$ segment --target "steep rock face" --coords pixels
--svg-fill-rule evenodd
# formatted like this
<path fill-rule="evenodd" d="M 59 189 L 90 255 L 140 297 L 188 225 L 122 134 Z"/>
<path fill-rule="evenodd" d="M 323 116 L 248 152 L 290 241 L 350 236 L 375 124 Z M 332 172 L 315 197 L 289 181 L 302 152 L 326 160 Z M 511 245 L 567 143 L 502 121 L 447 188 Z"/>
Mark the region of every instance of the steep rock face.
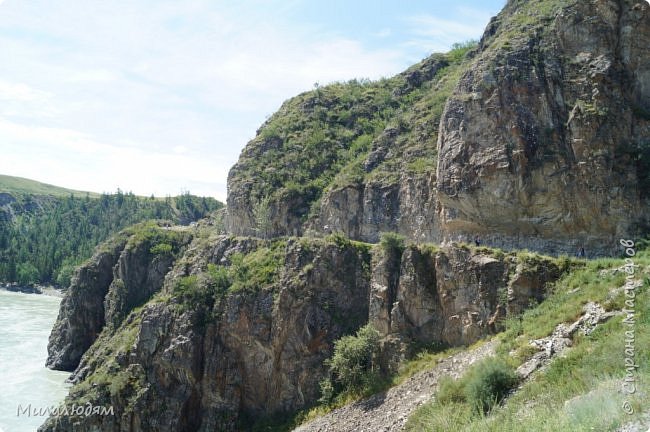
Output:
<path fill-rule="evenodd" d="M 48 344 L 48 357 L 46 365 L 51 369 L 71 371 L 77 367 L 83 354 L 95 341 L 105 326 L 109 324 L 112 329 L 117 327 L 130 310 L 145 303 L 154 293 L 160 290 L 164 277 L 177 254 L 192 238 L 188 233 L 171 231 L 153 224 L 143 224 L 124 231 L 103 245 L 86 264 L 78 269 L 64 298 Z M 153 248 L 157 245 L 167 245 L 158 252 Z"/>
<path fill-rule="evenodd" d="M 387 342 L 384 360 L 389 369 L 394 369 L 409 351 L 409 344 L 446 346 L 467 345 L 497 330 L 498 323 L 508 315 L 519 314 L 532 303 L 543 300 L 547 292 L 546 287 L 560 277 L 562 271 L 553 260 L 539 256 L 496 253 L 486 249 L 472 249 L 460 247 L 445 247 L 438 249 L 428 246 L 408 246 L 401 255 L 398 251 L 378 252 L 373 267 L 371 289 L 369 322 L 385 337 Z"/>
<path fill-rule="evenodd" d="M 386 335 L 390 333 L 391 325 L 391 318 L 390 314 L 397 292 L 400 274 L 400 269 L 401 251 L 397 248 L 379 248 L 373 256 L 372 273 L 370 284 L 369 311 L 369 323 L 382 334 Z"/>
<path fill-rule="evenodd" d="M 565 3 L 544 0 L 541 4 L 513 0 L 491 24 L 481 42 L 481 51 L 465 73 L 445 108 L 438 143 L 438 196 L 441 203 L 441 226 L 444 239 L 466 239 L 478 234 L 491 245 L 571 253 L 584 244 L 591 253 L 611 251 L 618 238 L 635 232 L 645 223 L 648 207 L 645 190 L 647 175 L 636 159 L 647 152 L 650 134 L 647 110 L 650 105 L 650 6 L 647 2 L 598 0 Z"/>
<path fill-rule="evenodd" d="M 650 182 L 650 59 L 650 6 L 642 0 L 534 1 L 512 0 L 489 24 L 479 46 L 453 61 L 453 52 L 431 57 L 404 73 L 378 84 L 323 87 L 290 100 L 258 132 L 258 136 L 247 146 L 229 177 L 229 230 L 234 234 L 259 235 L 256 207 L 269 196 L 267 236 L 315 234 L 342 232 L 354 239 L 376 242 L 381 231 L 396 231 L 415 241 L 458 241 L 480 236 L 486 244 L 511 249 L 525 248 L 557 254 L 574 253 L 584 245 L 589 256 L 614 252 L 617 238 L 647 232 Z"/>
<path fill-rule="evenodd" d="M 26 197 L 19 195 L 20 200 L 13 194 L 5 192 L 0 192 L 0 223 L 12 223 L 16 216 L 28 213 L 35 213 L 45 211 L 53 206 L 56 202 L 56 198 L 49 196 L 43 196 L 37 195 Z"/>
<path fill-rule="evenodd" d="M 435 175 L 429 174 L 405 174 L 395 183 L 385 184 L 381 182 L 371 182 L 359 185 L 351 185 L 328 192 L 323 199 L 318 219 L 310 224 L 316 231 L 329 232 L 341 232 L 353 238 L 369 242 L 378 242 L 381 232 L 397 232 L 415 241 L 422 242 L 436 241 L 439 237 L 436 212 Z"/>
<path fill-rule="evenodd" d="M 152 254 L 150 242 L 142 242 L 133 245 L 121 252 L 118 260 L 113 270 L 113 277 L 104 301 L 105 322 L 117 328 L 121 322 L 133 308 L 143 304 L 155 293 L 159 291 L 163 284 L 164 277 L 169 270 L 175 259 L 171 251 L 168 253 Z"/>
<path fill-rule="evenodd" d="M 70 371 L 77 367 L 82 355 L 95 341 L 105 324 L 104 303 L 104 298 L 113 279 L 113 269 L 126 242 L 127 238 L 121 238 L 99 251 L 83 266 L 78 269 L 72 279 L 72 283 L 62 301 L 57 319 L 50 335 L 48 346 L 48 355 L 46 366 L 52 369 Z"/>
<path fill-rule="evenodd" d="M 41 429 L 48 431 L 68 430 L 77 421 L 76 430 L 116 431 L 121 430 L 137 431 L 236 430 L 238 424 L 259 416 L 293 411 L 319 398 L 318 382 L 326 375 L 323 361 L 331 355 L 333 342 L 344 334 L 349 334 L 365 323 L 368 316 L 368 273 L 370 256 L 366 247 L 315 241 L 278 241 L 272 244 L 258 240 L 221 237 L 209 243 L 195 242 L 166 278 L 165 289 L 141 310 L 128 316 L 117 333 L 103 332 L 101 340 L 88 351 L 75 375 L 79 384 L 71 391 L 70 401 L 91 399 L 95 404 L 112 404 L 116 411 L 113 417 L 53 418 Z M 265 259 L 269 253 L 281 260 L 280 272 L 265 285 L 247 288 L 229 288 L 213 297 L 204 295 L 212 283 L 206 273 L 206 265 L 232 269 L 233 284 L 237 284 L 236 274 L 243 271 L 249 259 Z M 200 298 L 184 296 L 178 288 L 195 276 L 202 280 L 196 293 Z M 208 267 L 208 273 L 218 267 Z"/>
<path fill-rule="evenodd" d="M 411 340 L 422 344 L 443 342 L 444 314 L 437 284 L 436 256 L 430 250 L 408 247 L 401 257 L 401 264 L 398 285 L 394 303 L 391 308 L 391 319 L 390 332 L 408 336 Z"/>

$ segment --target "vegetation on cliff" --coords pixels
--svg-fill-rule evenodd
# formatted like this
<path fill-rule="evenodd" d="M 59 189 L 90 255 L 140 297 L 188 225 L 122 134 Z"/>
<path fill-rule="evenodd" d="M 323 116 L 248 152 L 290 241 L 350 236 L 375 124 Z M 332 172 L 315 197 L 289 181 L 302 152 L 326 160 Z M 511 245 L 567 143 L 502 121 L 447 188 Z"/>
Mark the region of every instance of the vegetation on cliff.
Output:
<path fill-rule="evenodd" d="M 326 234 L 337 230 L 358 241 L 377 242 L 381 231 L 396 231 L 412 240 L 438 243 L 481 236 L 485 244 L 506 249 L 528 248 L 555 255 L 572 253 L 584 245 L 594 256 L 606 256 L 616 249 L 614 238 L 622 232 L 639 237 L 648 234 L 648 115 L 650 108 L 647 55 L 648 4 L 634 1 L 584 3 L 573 0 L 511 1 L 489 23 L 479 43 L 459 44 L 446 54 L 434 54 L 399 75 L 376 82 L 358 81 L 321 86 L 287 101 L 259 130 L 229 174 L 228 227 L 233 234 L 271 236 Z M 265 209 L 264 227 L 259 225 L 257 207 Z M 633 37 L 630 29 L 641 32 Z"/>
<path fill-rule="evenodd" d="M 321 86 L 288 100 L 282 107 L 261 126 L 256 137 L 247 146 L 228 176 L 232 197 L 243 195 L 252 210 L 261 203 L 274 203 L 276 207 L 287 206 L 290 217 L 301 223 L 318 213 L 319 201 L 325 191 L 368 181 L 395 182 L 400 173 L 411 174 L 431 173 L 435 170 L 437 129 L 446 99 L 451 93 L 459 78 L 467 53 L 477 46 L 475 41 L 457 44 L 447 54 L 435 54 L 395 77 L 376 81 L 358 80 Z"/>

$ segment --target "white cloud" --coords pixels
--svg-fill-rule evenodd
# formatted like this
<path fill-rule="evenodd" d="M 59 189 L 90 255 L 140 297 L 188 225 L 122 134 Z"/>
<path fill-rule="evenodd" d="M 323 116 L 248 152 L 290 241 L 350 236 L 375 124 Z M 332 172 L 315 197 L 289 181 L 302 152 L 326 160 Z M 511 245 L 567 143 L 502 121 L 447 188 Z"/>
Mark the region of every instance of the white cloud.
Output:
<path fill-rule="evenodd" d="M 480 10 L 463 7 L 458 9 L 457 15 L 460 19 L 449 20 L 429 15 L 424 15 L 411 17 L 406 21 L 410 26 L 411 32 L 415 37 L 406 43 L 409 45 L 431 52 L 442 52 L 447 51 L 452 44 L 458 42 L 462 42 L 472 39 L 478 39 L 482 34 L 484 28 L 491 17 L 491 14 Z"/>
<path fill-rule="evenodd" d="M 168 194 L 176 194 L 189 189 L 192 193 L 213 196 L 225 200 L 224 188 L 228 168 L 224 160 L 207 160 L 201 157 L 163 151 L 153 152 L 144 150 L 138 146 L 118 146 L 99 142 L 92 137 L 74 130 L 22 125 L 0 118 L 0 136 L 7 145 L 2 147 L 5 153 L 0 161 L 0 172 L 12 175 L 20 175 L 28 171 L 34 171 L 38 180 L 73 188 L 81 188 L 101 192 L 113 192 L 119 187 L 141 195 L 155 194 L 160 196 Z M 55 156 L 65 155 L 65 161 Z"/>
<path fill-rule="evenodd" d="M 392 35 L 392 32 L 390 28 L 384 28 L 372 35 L 378 38 L 384 38 L 388 37 Z"/>
<path fill-rule="evenodd" d="M 57 111 L 53 100 L 55 98 L 53 93 L 35 88 L 20 82 L 13 82 L 0 79 L 0 114 L 5 116 L 39 118 L 50 118 L 56 115 Z"/>
<path fill-rule="evenodd" d="M 49 100 L 53 94 L 36 89 L 22 83 L 13 83 L 0 79 L 0 98 L 5 101 L 10 100 L 25 102 L 43 102 Z"/>
<path fill-rule="evenodd" d="M 112 81 L 115 81 L 119 79 L 119 75 L 110 70 L 104 69 L 90 69 L 86 70 L 77 71 L 70 75 L 66 80 L 77 83 L 82 82 L 99 82 L 104 83 Z"/>
<path fill-rule="evenodd" d="M 279 5 L 262 1 L 220 2 L 210 0 L 82 2 L 77 0 L 46 1 L 36 0 L 28 2 L 5 2 L 0 20 L 7 28 L 0 36 L 0 52 L 9 53 L 11 62 L 0 62 L 0 139 L 3 149 L 0 171 L 81 189 L 114 190 L 116 186 L 139 193 L 177 193 L 183 188 L 224 198 L 227 170 L 267 114 L 274 112 L 283 100 L 320 83 L 357 78 L 378 78 L 400 72 L 410 60 L 399 45 L 370 47 L 360 41 L 295 22 L 286 22 L 287 13 L 297 2 L 287 1 Z M 488 20 L 470 10 L 460 11 L 469 21 L 462 23 L 424 16 L 409 19 L 416 53 L 446 48 L 452 43 L 474 37 Z M 392 31 L 386 27 L 374 37 L 394 39 Z"/>

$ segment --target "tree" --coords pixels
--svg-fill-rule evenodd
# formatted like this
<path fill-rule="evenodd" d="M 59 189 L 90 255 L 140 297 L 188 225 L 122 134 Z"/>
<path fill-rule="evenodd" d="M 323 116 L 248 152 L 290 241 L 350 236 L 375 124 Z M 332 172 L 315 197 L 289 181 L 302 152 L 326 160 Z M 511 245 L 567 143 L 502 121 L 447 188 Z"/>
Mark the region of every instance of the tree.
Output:
<path fill-rule="evenodd" d="M 28 262 L 18 264 L 17 269 L 17 282 L 22 285 L 30 285 L 35 283 L 39 281 L 39 273 L 37 268 L 32 264 Z"/>
<path fill-rule="evenodd" d="M 60 269 L 58 273 L 56 278 L 56 282 L 60 287 L 67 288 L 70 284 L 71 280 L 75 267 L 69 264 L 64 264 Z"/>

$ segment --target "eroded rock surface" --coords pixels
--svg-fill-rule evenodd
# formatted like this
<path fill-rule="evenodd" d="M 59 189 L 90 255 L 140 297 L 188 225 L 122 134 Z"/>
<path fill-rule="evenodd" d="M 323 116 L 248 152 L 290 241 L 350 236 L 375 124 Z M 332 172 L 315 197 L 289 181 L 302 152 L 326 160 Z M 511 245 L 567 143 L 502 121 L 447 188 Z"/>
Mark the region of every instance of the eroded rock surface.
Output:
<path fill-rule="evenodd" d="M 493 23 L 481 42 L 482 50 L 465 73 L 452 97 L 448 101 L 441 122 L 438 146 L 437 190 L 441 205 L 440 224 L 444 239 L 471 239 L 477 233 L 492 246 L 574 253 L 583 244 L 591 254 L 614 251 L 617 239 L 641 229 L 648 213 L 646 186 L 647 172 L 633 160 L 634 148 L 647 147 L 650 123 L 646 111 L 650 105 L 650 8 L 647 2 L 598 0 L 593 2 L 572 2 L 534 29 L 514 34 L 515 23 L 536 13 L 532 2 L 512 1 Z"/>

